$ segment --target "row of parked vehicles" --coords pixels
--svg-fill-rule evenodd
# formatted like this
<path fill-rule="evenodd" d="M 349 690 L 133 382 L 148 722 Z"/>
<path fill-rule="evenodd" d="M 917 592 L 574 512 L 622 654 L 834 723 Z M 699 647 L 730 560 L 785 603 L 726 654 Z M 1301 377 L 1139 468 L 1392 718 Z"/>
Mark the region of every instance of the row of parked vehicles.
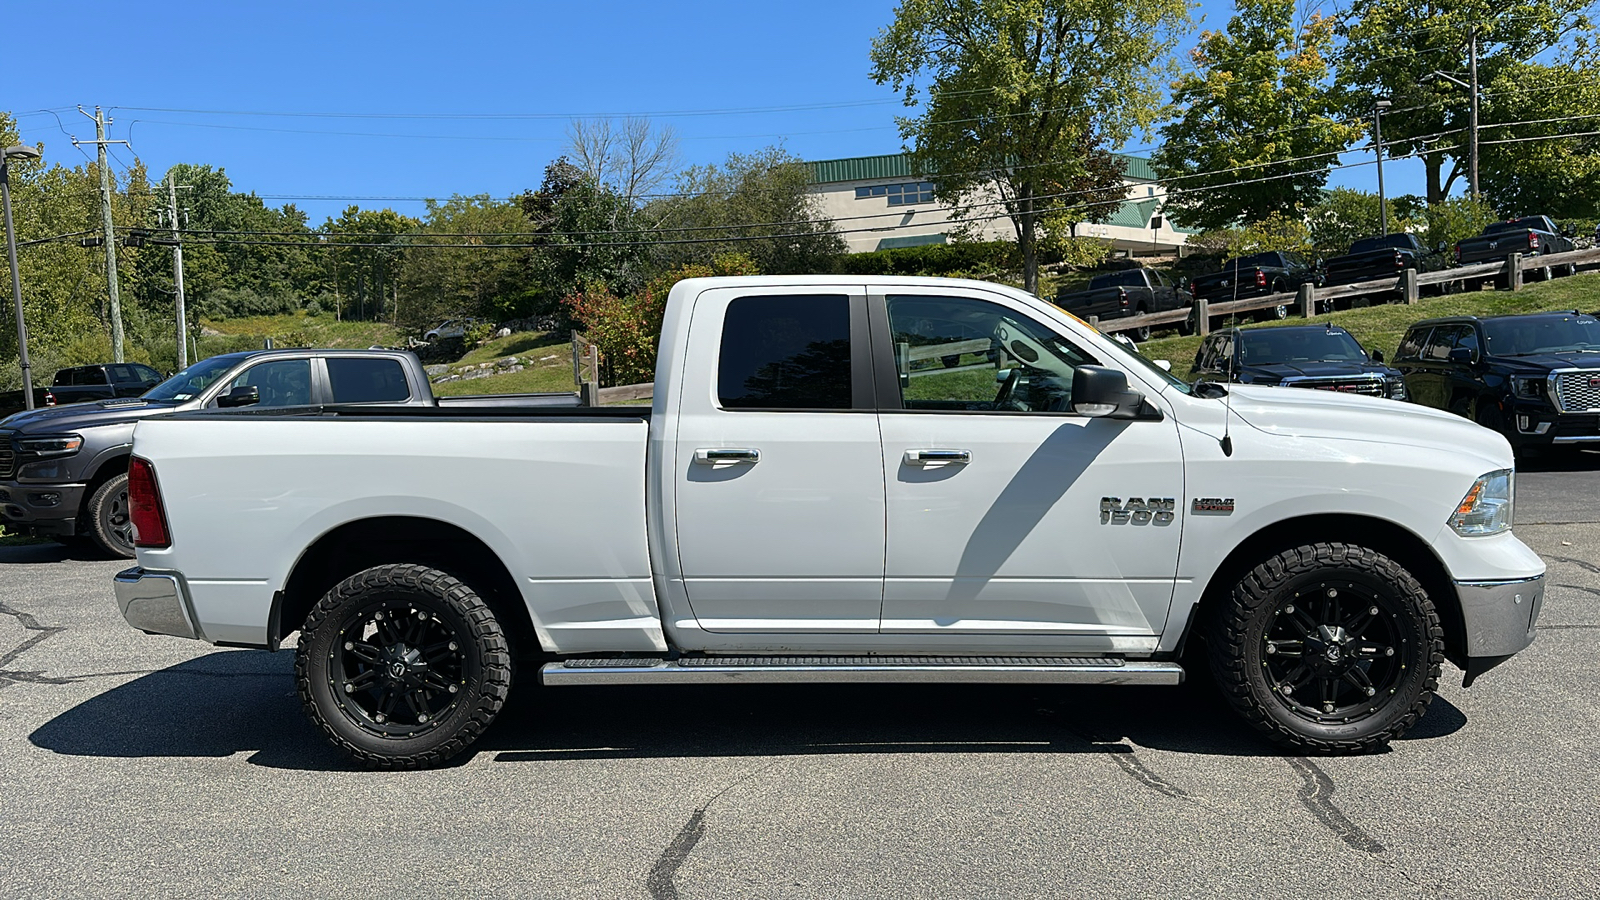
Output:
<path fill-rule="evenodd" d="M 1268 251 L 1226 261 L 1220 270 L 1180 284 L 1158 270 L 1142 268 L 1103 273 L 1093 276 L 1085 290 L 1058 290 L 1055 304 L 1083 318 L 1093 316 L 1103 320 L 1192 308 L 1195 299 L 1216 302 L 1293 293 L 1303 285 L 1336 286 L 1393 277 L 1408 269 L 1423 273 L 1503 259 L 1511 253 L 1539 256 L 1574 250 L 1572 229 L 1563 229 L 1547 216 L 1530 216 L 1489 224 L 1480 235 L 1457 242 L 1453 249 L 1443 244 L 1430 248 L 1412 233 L 1397 233 L 1355 241 L 1348 253 L 1315 264 L 1292 252 Z M 1542 280 L 1575 273 L 1575 266 L 1537 267 L 1531 271 Z M 1284 319 L 1291 312 L 1286 304 L 1260 312 L 1261 318 Z M 1149 339 L 1151 327 L 1134 328 L 1131 336 L 1138 341 Z M 1182 334 L 1192 333 L 1196 325 L 1192 316 L 1177 325 Z M 1440 291 L 1450 290 L 1448 283 L 1439 286 Z"/>
<path fill-rule="evenodd" d="M 1382 351 L 1365 349 L 1346 329 L 1332 324 L 1222 330 L 1208 335 L 1197 352 L 1190 375 L 1196 381 L 1301 387 L 1407 400 L 1454 413 L 1504 435 L 1516 451 L 1531 452 L 1600 443 L 1600 319 L 1576 310 L 1507 316 L 1460 316 L 1425 320 L 1408 327 L 1392 359 L 1386 361 Z"/>

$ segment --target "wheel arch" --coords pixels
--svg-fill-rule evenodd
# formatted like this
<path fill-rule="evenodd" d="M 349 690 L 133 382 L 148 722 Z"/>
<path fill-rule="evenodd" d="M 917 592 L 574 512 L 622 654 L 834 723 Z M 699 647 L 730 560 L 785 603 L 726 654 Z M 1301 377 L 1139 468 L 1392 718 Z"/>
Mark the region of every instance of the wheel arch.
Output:
<path fill-rule="evenodd" d="M 1282 551 L 1310 543 L 1341 542 L 1360 545 L 1388 556 L 1418 579 L 1437 610 L 1444 633 L 1446 659 L 1462 667 L 1466 659 L 1466 636 L 1460 601 L 1446 567 L 1425 540 L 1408 529 L 1387 519 L 1355 514 L 1320 514 L 1292 518 L 1264 526 L 1234 547 L 1210 576 L 1198 602 L 1190 614 L 1178 649 L 1187 655 L 1196 632 L 1204 633 L 1203 624 L 1229 601 L 1230 590 L 1250 569 Z"/>
<path fill-rule="evenodd" d="M 120 474 L 126 474 L 132 454 L 132 444 L 124 444 L 104 452 L 93 462 L 91 470 L 85 479 L 85 486 L 80 504 L 79 517 L 87 515 L 88 505 L 95 492 L 108 481 Z"/>
<path fill-rule="evenodd" d="M 419 516 L 377 516 L 347 522 L 329 530 L 312 542 L 296 561 L 275 602 L 267 637 L 269 646 L 276 647 L 282 638 L 300 629 L 313 605 L 334 586 L 354 573 L 379 565 L 408 563 L 426 565 L 451 574 L 475 589 L 500 620 L 515 651 L 537 651 L 541 646 L 529 612 L 513 575 L 497 554 L 479 538 L 454 524 Z"/>

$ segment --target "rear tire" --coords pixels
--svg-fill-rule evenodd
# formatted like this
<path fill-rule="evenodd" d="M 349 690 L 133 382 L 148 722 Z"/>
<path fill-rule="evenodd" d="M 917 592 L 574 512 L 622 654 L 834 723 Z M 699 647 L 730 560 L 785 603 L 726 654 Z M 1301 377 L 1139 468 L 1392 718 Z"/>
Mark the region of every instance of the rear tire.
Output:
<path fill-rule="evenodd" d="M 504 704 L 513 678 L 509 644 L 497 617 L 472 588 L 444 572 L 419 565 L 380 565 L 353 575 L 334 587 L 312 608 L 304 624 L 295 663 L 297 687 L 306 714 L 333 744 L 367 767 L 389 769 L 413 769 L 436 766 L 466 749 L 488 728 Z"/>
<path fill-rule="evenodd" d="M 134 558 L 136 554 L 132 538 L 132 528 L 128 507 L 128 477 L 126 473 L 122 473 L 102 484 L 91 496 L 87 509 L 89 520 L 89 536 L 100 549 L 113 556 L 123 558 Z"/>
<path fill-rule="evenodd" d="M 1143 343 L 1150 339 L 1151 331 L 1151 327 L 1147 325 L 1129 330 L 1129 334 L 1136 342 Z M 1142 305 L 1135 309 L 1134 315 L 1140 316 L 1147 314 L 1147 310 Z"/>
<path fill-rule="evenodd" d="M 1229 605 L 1214 619 L 1209 644 L 1211 667 L 1221 689 L 1240 716 L 1270 739 L 1297 752 L 1360 753 L 1380 749 L 1409 729 L 1425 712 L 1435 692 L 1443 658 L 1443 633 L 1436 610 L 1418 581 L 1395 561 L 1366 547 L 1342 543 L 1316 543 L 1282 552 L 1253 569 L 1234 587 Z"/>

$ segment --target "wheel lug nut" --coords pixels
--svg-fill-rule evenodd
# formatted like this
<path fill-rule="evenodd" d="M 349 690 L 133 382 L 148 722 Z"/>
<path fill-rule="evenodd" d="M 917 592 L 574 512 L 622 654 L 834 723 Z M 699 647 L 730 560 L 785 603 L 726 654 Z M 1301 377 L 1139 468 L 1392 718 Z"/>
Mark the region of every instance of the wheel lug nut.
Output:
<path fill-rule="evenodd" d="M 353 650 L 353 642 L 348 641 L 344 643 L 344 649 L 348 651 L 349 650 Z"/>
<path fill-rule="evenodd" d="M 374 717 L 376 722 L 380 723 L 384 723 L 386 720 L 386 716 L 381 713 L 377 713 Z"/>
<path fill-rule="evenodd" d="M 1379 609 L 1376 605 L 1369 607 L 1369 615 L 1375 615 L 1379 614 Z"/>
<path fill-rule="evenodd" d="M 1333 703 L 1329 702 L 1325 702 L 1323 706 L 1325 713 L 1332 713 L 1334 709 Z"/>
<path fill-rule="evenodd" d="M 423 610 L 417 610 L 416 614 L 419 618 L 423 619 L 427 619 L 427 612 Z"/>
<path fill-rule="evenodd" d="M 453 684 L 448 686 L 448 692 L 452 694 L 457 693 L 459 689 L 457 685 Z"/>
<path fill-rule="evenodd" d="M 1289 604 L 1284 607 L 1284 612 L 1289 614 L 1293 614 L 1295 610 L 1294 604 Z"/>
<path fill-rule="evenodd" d="M 354 688 L 352 684 L 346 683 L 344 686 L 344 691 L 348 694 L 354 692 Z"/>
<path fill-rule="evenodd" d="M 1385 648 L 1384 653 L 1386 657 L 1392 657 L 1394 654 L 1394 650 L 1391 646 L 1390 648 Z"/>
<path fill-rule="evenodd" d="M 377 620 L 381 620 L 385 617 L 382 611 L 376 613 L 374 618 Z"/>
<path fill-rule="evenodd" d="M 1265 647 L 1265 652 L 1269 655 L 1276 654 L 1276 649 L 1275 645 L 1269 644 Z"/>
<path fill-rule="evenodd" d="M 1375 689 L 1371 687 L 1367 687 L 1365 690 L 1366 695 L 1370 697 L 1375 695 Z"/>
<path fill-rule="evenodd" d="M 457 642 L 451 641 L 448 645 L 448 649 L 452 651 L 457 651 L 459 648 Z"/>
<path fill-rule="evenodd" d="M 1293 694 L 1293 686 L 1286 684 L 1281 687 L 1281 692 L 1286 695 Z"/>
<path fill-rule="evenodd" d="M 418 719 L 419 723 L 423 723 L 427 722 L 429 718 L 427 714 L 419 714 Z"/>
<path fill-rule="evenodd" d="M 1327 591 L 1327 596 L 1331 598 L 1334 597 L 1338 597 L 1338 590 L 1330 587 Z"/>

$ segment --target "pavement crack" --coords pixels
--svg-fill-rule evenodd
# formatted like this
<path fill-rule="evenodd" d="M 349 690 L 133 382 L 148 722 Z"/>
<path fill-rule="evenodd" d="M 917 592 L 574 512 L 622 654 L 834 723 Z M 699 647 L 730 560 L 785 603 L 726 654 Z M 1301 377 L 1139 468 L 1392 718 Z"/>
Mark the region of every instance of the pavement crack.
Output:
<path fill-rule="evenodd" d="M 1163 778 L 1148 767 L 1137 755 L 1134 747 L 1123 741 L 1106 741 L 1081 732 L 1076 734 L 1097 750 L 1109 756 L 1123 772 L 1136 781 L 1168 797 L 1196 804 L 1200 802 L 1197 798 Z"/>
<path fill-rule="evenodd" d="M 1573 564 L 1593 574 L 1600 574 L 1600 567 L 1587 561 L 1574 558 L 1558 556 L 1550 556 L 1546 559 Z"/>
<path fill-rule="evenodd" d="M 1589 629 L 1600 628 L 1600 624 L 1540 624 L 1535 627 L 1539 630 L 1555 630 L 1578 629 Z"/>
<path fill-rule="evenodd" d="M 648 875 L 646 884 L 652 900 L 678 900 L 679 895 L 674 879 L 678 870 L 686 861 L 704 834 L 705 829 L 704 820 L 708 809 L 733 788 L 751 779 L 776 764 L 778 760 L 770 760 L 765 764 L 735 779 L 720 790 L 692 813 L 688 820 L 658 857 Z"/>
<path fill-rule="evenodd" d="M 1384 853 L 1386 848 L 1349 819 L 1332 803 L 1331 798 L 1336 788 L 1330 776 L 1314 763 L 1305 758 L 1287 758 L 1288 764 L 1298 772 L 1306 782 L 1299 792 L 1299 800 L 1319 821 L 1345 843 L 1355 849 L 1372 854 Z"/>
<path fill-rule="evenodd" d="M 66 630 L 66 626 L 49 626 L 41 625 L 36 618 L 29 613 L 14 609 L 0 601 L 0 614 L 14 617 L 24 629 L 36 633 L 16 647 L 0 656 L 0 668 L 8 665 L 30 650 L 50 637 Z M 20 673 L 6 673 L 0 669 L 0 684 L 24 681 L 42 681 L 42 676 L 35 678 L 23 678 Z M 18 674 L 17 678 L 3 677 L 9 674 Z M 52 681 L 43 681 L 43 683 L 60 683 Z M 36 676 L 40 673 L 31 673 Z"/>
<path fill-rule="evenodd" d="M 1571 589 L 1586 593 L 1595 596 L 1600 596 L 1600 590 L 1583 586 L 1561 583 L 1552 583 L 1550 587 L 1558 587 Z"/>

